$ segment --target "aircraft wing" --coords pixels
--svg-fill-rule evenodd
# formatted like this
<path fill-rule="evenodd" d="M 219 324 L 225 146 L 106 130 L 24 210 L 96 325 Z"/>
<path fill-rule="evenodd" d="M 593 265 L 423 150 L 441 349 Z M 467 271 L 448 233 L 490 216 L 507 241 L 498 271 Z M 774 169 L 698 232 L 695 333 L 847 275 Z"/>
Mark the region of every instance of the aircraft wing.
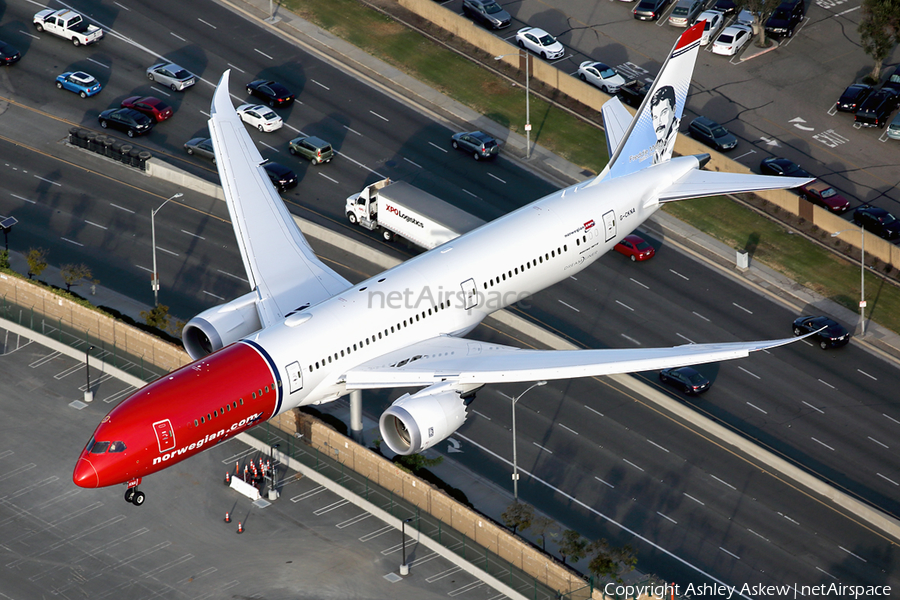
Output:
<path fill-rule="evenodd" d="M 485 384 L 550 380 L 627 373 L 715 362 L 746 357 L 751 352 L 774 348 L 803 338 L 789 338 L 769 341 L 693 344 L 664 348 L 575 350 L 525 350 L 512 347 L 443 336 L 414 344 L 355 367 L 345 374 L 347 390 L 427 386 L 442 382 L 453 382 L 466 387 Z"/>
<path fill-rule="evenodd" d="M 661 203 L 685 199 L 712 196 L 731 193 L 753 192 L 766 190 L 792 188 L 808 183 L 814 179 L 748 174 L 740 174 L 724 172 L 693 170 L 661 192 L 659 199 Z"/>
<path fill-rule="evenodd" d="M 263 328 L 279 321 L 289 312 L 305 305 L 314 305 L 335 295 L 349 287 L 350 283 L 319 260 L 296 225 L 286 207 L 263 169 L 264 160 L 246 130 L 231 101 L 228 87 L 230 71 L 225 71 L 213 96 L 209 127 L 222 186 L 251 289 L 256 291 L 258 296 L 257 306 Z"/>

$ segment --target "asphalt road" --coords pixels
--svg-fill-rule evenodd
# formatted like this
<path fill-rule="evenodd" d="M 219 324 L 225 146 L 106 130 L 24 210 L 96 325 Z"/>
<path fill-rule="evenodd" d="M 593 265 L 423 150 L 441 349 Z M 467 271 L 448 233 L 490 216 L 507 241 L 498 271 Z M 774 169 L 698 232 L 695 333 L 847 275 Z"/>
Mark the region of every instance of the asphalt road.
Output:
<path fill-rule="evenodd" d="M 287 162 L 283 149 L 293 127 L 329 138 L 343 154 L 330 164 L 314 168 L 296 163 L 303 176 L 299 189 L 286 197 L 293 211 L 347 228 L 342 219 L 343 198 L 382 175 L 406 179 L 488 220 L 541 195 L 552 187 L 505 159 L 486 165 L 444 150 L 451 130 L 323 65 L 212 4 L 181 15 L 176 40 L 166 22 L 165 4 L 138 17 L 125 10 L 92 16 L 150 47 L 201 74 L 216 74 L 231 61 L 250 78 L 270 73 L 293 87 L 302 102 L 287 111 L 288 131 L 253 135 L 274 158 Z M 43 36 L 19 65 L 0 73 L 15 103 L 0 116 L 1 150 L 11 193 L 0 198 L 0 213 L 26 216 L 13 233 L 13 248 L 48 243 L 52 253 L 91 263 L 102 283 L 149 302 L 149 213 L 176 189 L 138 176 L 120 176 L 121 168 L 80 156 L 91 172 L 52 157 L 80 155 L 58 144 L 72 122 L 93 126 L 98 112 L 128 95 L 153 91 L 177 106 L 178 115 L 142 140 L 155 151 L 182 157 L 181 141 L 203 132 L 210 89 L 205 82 L 184 93 L 167 97 L 147 83 L 142 72 L 153 54 L 111 36 L 98 47 L 78 49 L 92 59 L 111 66 L 107 90 L 86 101 L 52 87 L 53 74 L 72 65 L 73 49 L 62 40 Z M 890 391 L 895 369 L 852 347 L 833 354 L 797 345 L 766 356 L 714 368 L 715 386 L 696 405 L 896 514 L 897 459 L 890 450 L 900 416 Z M 538 294 L 527 314 L 572 339 L 596 348 L 787 336 L 793 315 L 664 247 L 652 262 L 636 266 L 614 254 L 575 280 Z M 163 302 L 169 302 L 177 315 L 188 315 L 244 292 L 239 259 L 222 204 L 187 193 L 183 206 L 167 206 L 158 216 L 157 229 Z M 776 513 L 812 515 L 806 533 L 776 542 L 795 551 L 795 561 L 775 555 L 751 535 L 722 523 L 706 532 L 737 556 L 751 541 L 742 563 L 729 566 L 676 526 L 664 540 L 718 577 L 739 578 L 756 569 L 784 582 L 813 570 L 811 552 L 827 571 L 838 566 L 868 581 L 868 567 L 842 562 L 815 541 L 817 529 L 834 518 L 810 511 L 798 500 L 782 501 L 779 486 L 765 479 L 752 489 L 753 497 L 767 498 L 766 509 L 745 519 L 761 523 Z M 682 496 L 654 491 L 632 524 L 650 527 L 646 537 L 661 536 L 671 522 L 651 523 L 645 518 L 658 512 L 680 523 L 690 518 L 668 514 Z M 836 526 L 834 535 L 892 573 L 891 557 L 875 551 L 885 543 L 852 530 Z M 0 14 L 3 35 L 29 23 L 33 8 L 23 3 Z M 525 415 L 519 432 L 520 446 L 555 443 L 546 426 L 532 430 Z M 595 464 L 597 448 L 590 445 L 553 450 L 553 456 L 585 455 L 569 464 Z M 626 426 L 669 450 L 671 431 L 644 431 L 642 415 Z M 645 469 L 657 461 L 653 444 L 638 444 L 639 453 L 627 459 Z M 586 404 L 566 394 L 551 412 L 561 416 Z M 572 496 L 582 494 L 577 482 L 591 480 L 575 471 L 561 481 Z M 659 463 L 659 472 L 676 473 L 697 459 L 679 456 L 676 467 Z M 643 501 L 650 482 L 641 478 L 630 491 Z M 239 58 L 229 56 L 239 36 L 243 47 L 258 47 Z M 623 467 L 599 466 L 595 476 L 607 480 Z M 503 438 L 491 430 L 471 438 L 479 443 Z M 561 476 L 560 464 L 546 464 L 552 482 Z M 618 449 L 636 445 L 627 437 L 608 444 Z M 692 433 L 675 447 L 690 448 L 697 437 Z M 708 447 L 702 458 L 720 461 L 719 452 Z M 267 66 L 266 55 L 284 58 L 279 67 Z M 749 473 L 732 486 L 744 493 Z M 523 459 L 539 467 L 544 463 L 523 451 Z M 660 572 L 676 572 L 680 567 L 662 562 Z M 719 477 L 727 482 L 735 467 L 728 466 Z M 748 504 L 747 493 L 735 496 L 736 505 Z M 526 416 L 531 395 L 519 407 Z M 83 68 L 101 68 L 80 58 Z M 11 146 L 13 139 L 35 150 Z M 552 509 L 564 515 L 567 503 Z M 209 167 L 196 158 L 196 168 Z M 577 390 L 578 381 L 563 386 Z M 589 505 L 604 501 L 599 495 Z"/>

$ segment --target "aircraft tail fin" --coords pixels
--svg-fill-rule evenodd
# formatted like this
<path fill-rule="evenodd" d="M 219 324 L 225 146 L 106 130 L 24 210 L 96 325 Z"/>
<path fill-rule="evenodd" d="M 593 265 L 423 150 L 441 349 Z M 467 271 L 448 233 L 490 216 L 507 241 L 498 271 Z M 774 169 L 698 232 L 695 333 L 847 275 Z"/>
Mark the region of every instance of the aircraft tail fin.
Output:
<path fill-rule="evenodd" d="M 701 21 L 686 30 L 679 38 L 626 131 L 621 132 L 621 106 L 603 106 L 604 120 L 609 115 L 613 120 L 614 139 L 618 141 L 607 167 L 598 179 L 609 179 L 631 174 L 648 166 L 670 161 L 683 113 L 705 21 Z"/>

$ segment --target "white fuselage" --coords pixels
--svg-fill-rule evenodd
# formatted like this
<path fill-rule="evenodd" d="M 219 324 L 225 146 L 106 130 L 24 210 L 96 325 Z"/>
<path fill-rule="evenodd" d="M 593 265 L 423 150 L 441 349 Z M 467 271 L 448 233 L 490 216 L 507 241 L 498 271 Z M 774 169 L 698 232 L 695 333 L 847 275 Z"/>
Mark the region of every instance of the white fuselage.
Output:
<path fill-rule="evenodd" d="M 647 219 L 658 207 L 656 193 L 698 165 L 694 157 L 685 157 L 607 182 L 585 182 L 560 190 L 361 283 L 321 303 L 287 317 L 282 322 L 247 337 L 270 354 L 283 380 L 296 383 L 285 391 L 283 403 L 275 412 L 333 400 L 348 393 L 342 377 L 349 369 L 397 349 L 440 335 L 463 335 L 476 327 L 487 315 L 523 299 L 586 268 Z"/>

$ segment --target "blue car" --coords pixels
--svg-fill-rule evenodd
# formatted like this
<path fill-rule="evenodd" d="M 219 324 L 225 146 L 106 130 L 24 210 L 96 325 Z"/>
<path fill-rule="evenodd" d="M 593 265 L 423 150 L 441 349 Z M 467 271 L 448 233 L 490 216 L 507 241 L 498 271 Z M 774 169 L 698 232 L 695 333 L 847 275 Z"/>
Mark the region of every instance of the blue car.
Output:
<path fill-rule="evenodd" d="M 76 72 L 66 72 L 60 75 L 56 79 L 56 84 L 57 88 L 67 90 L 78 94 L 83 98 L 95 95 L 101 91 L 101 85 L 97 79 L 91 75 L 81 71 Z"/>

